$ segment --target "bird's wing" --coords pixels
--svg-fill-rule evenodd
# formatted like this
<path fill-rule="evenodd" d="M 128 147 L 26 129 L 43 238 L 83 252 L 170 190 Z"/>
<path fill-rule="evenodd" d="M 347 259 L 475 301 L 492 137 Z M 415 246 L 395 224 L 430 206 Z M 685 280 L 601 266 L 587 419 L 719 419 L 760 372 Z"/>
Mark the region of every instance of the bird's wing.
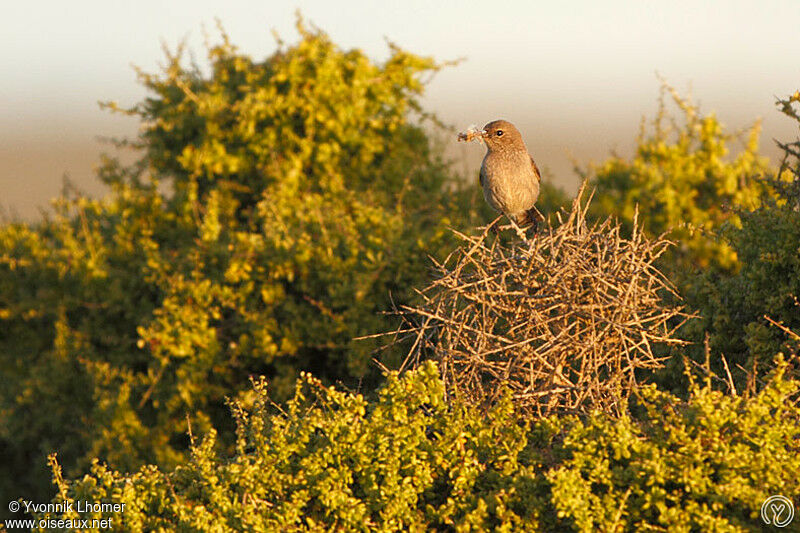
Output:
<path fill-rule="evenodd" d="M 529 156 L 531 161 L 532 168 L 534 172 L 537 182 L 541 182 L 541 175 L 539 170 L 535 163 L 535 162 L 531 156 Z"/>

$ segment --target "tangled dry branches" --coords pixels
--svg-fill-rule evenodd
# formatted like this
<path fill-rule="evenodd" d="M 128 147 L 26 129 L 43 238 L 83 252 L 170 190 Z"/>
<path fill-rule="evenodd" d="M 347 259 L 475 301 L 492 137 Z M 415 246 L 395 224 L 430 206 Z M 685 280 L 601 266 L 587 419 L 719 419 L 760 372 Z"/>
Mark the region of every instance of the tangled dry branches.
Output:
<path fill-rule="evenodd" d="M 582 189 L 566 217 L 559 216 L 559 224 L 525 242 L 506 245 L 486 231 L 476 236 L 459 235 L 464 244 L 442 264 L 437 264 L 438 278 L 421 293 L 425 303 L 402 311 L 416 339 L 404 366 L 413 366 L 429 356 L 438 360 L 449 393 L 483 405 L 492 405 L 502 394 L 502 385 L 510 387 L 516 407 L 531 416 L 542 416 L 555 412 L 579 412 L 597 408 L 616 413 L 636 383 L 636 370 L 659 368 L 660 360 L 653 351 L 655 343 L 678 344 L 671 334 L 686 318 L 680 308 L 663 303 L 663 293 L 675 294 L 669 282 L 652 264 L 670 243 L 662 238 L 650 240 L 635 229 L 631 239 L 622 237 L 619 224 L 610 220 L 586 227 L 586 206 L 581 204 Z"/>

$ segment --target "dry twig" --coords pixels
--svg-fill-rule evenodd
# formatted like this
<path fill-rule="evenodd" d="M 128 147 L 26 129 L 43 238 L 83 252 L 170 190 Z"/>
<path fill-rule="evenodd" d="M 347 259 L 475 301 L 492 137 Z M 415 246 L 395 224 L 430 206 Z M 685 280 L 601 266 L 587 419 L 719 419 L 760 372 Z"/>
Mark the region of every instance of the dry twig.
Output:
<path fill-rule="evenodd" d="M 630 239 L 621 236 L 619 223 L 608 220 L 587 228 L 586 205 L 581 202 L 583 188 L 561 224 L 539 233 L 533 239 L 507 246 L 491 236 L 488 228 L 476 236 L 456 234 L 465 242 L 444 264 L 437 264 L 438 278 L 422 292 L 423 304 L 400 309 L 415 340 L 404 365 L 411 368 L 430 356 L 438 361 L 449 393 L 486 407 L 499 399 L 507 385 L 519 410 L 532 416 L 545 416 L 554 412 L 582 412 L 596 408 L 619 413 L 636 382 L 636 369 L 657 369 L 661 364 L 652 347 L 657 344 L 679 344 L 672 334 L 687 318 L 680 308 L 663 303 L 665 293 L 675 294 L 672 285 L 652 264 L 670 244 L 664 238 L 648 239 L 637 228 Z"/>

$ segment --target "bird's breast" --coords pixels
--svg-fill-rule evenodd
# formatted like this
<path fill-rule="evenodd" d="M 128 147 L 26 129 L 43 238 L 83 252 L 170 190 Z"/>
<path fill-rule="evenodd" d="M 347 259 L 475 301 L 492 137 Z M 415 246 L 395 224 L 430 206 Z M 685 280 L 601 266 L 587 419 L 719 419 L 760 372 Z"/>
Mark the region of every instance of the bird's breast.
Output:
<path fill-rule="evenodd" d="M 481 170 L 483 181 L 483 190 L 486 201 L 493 208 L 506 214 L 516 214 L 530 209 L 536 202 L 539 192 L 539 186 L 527 151 L 520 154 L 512 153 L 500 153 L 489 151 L 484 159 Z"/>

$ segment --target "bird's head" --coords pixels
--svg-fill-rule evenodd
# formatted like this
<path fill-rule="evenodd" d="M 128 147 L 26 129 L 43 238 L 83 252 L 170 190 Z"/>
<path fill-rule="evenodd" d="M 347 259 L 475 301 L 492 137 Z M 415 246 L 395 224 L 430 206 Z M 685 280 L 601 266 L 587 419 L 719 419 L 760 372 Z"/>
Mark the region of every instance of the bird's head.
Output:
<path fill-rule="evenodd" d="M 499 150 L 508 150 L 525 149 L 525 145 L 520 133 L 514 125 L 507 121 L 503 120 L 495 120 L 485 125 L 481 134 L 481 136 L 490 151 Z"/>

